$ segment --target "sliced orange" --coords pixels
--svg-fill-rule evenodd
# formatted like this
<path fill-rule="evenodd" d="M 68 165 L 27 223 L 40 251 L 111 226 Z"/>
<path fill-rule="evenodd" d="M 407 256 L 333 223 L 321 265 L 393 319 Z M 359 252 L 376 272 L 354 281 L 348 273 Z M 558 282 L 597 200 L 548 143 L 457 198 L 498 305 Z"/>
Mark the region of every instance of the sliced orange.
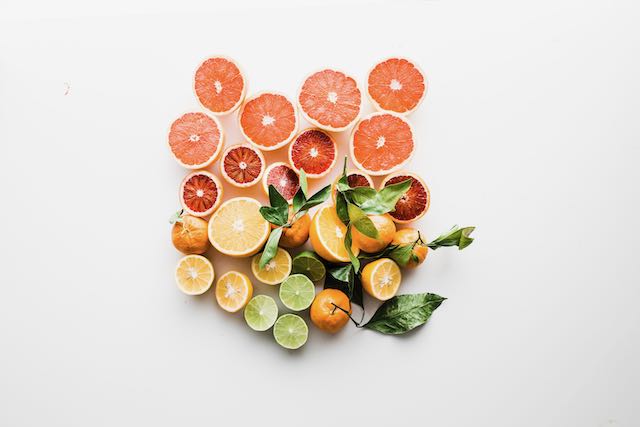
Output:
<path fill-rule="evenodd" d="M 427 83 L 424 75 L 417 65 L 405 58 L 389 58 L 375 65 L 369 73 L 367 85 L 367 93 L 375 107 L 379 110 L 395 112 L 399 114 L 408 114 L 414 111 L 424 98 L 427 88 Z"/>
<path fill-rule="evenodd" d="M 216 283 L 215 294 L 217 302 L 222 309 L 228 312 L 234 313 L 239 311 L 246 305 L 253 295 L 253 285 L 247 276 L 242 273 L 234 271 L 229 271 L 221 276 Z"/>
<path fill-rule="evenodd" d="M 191 169 L 198 169 L 206 167 L 214 161 L 218 156 L 223 146 L 224 136 L 223 129 L 217 119 L 200 112 L 193 112 L 184 114 L 172 123 L 168 136 L 168 141 L 172 154 L 178 163 L 182 166 Z"/>
<path fill-rule="evenodd" d="M 275 92 L 264 92 L 247 99 L 240 110 L 239 117 L 239 123 L 240 129 L 245 138 L 259 149 L 267 151 L 275 150 L 289 143 L 294 136 L 298 126 L 297 114 L 293 104 L 286 96 Z"/>
<path fill-rule="evenodd" d="M 363 269 L 361 275 L 363 289 L 370 295 L 378 300 L 385 301 L 395 296 L 401 283 L 401 274 L 399 266 L 392 260 L 388 258 L 381 258 L 366 265 Z"/>
<path fill-rule="evenodd" d="M 319 209 L 313 217 L 310 229 L 310 241 L 315 252 L 324 259 L 331 262 L 349 262 L 350 258 L 344 244 L 347 229 L 337 215 L 335 207 L 331 206 L 324 206 Z M 352 244 L 352 253 L 357 256 L 359 252 L 359 248 Z"/>
<path fill-rule="evenodd" d="M 175 270 L 175 276 L 176 282 L 180 290 L 186 294 L 191 295 L 200 295 L 206 292 L 210 287 L 214 279 L 214 270 L 210 261 L 201 255 L 187 255 L 179 260 Z"/>
<path fill-rule="evenodd" d="M 245 97 L 246 89 L 246 84 L 245 79 L 239 67 L 232 59 L 221 56 L 217 56 L 208 59 L 201 63 L 195 74 L 194 84 L 194 88 L 197 98 L 203 106 L 214 114 L 219 115 L 226 115 L 236 110 L 240 105 Z"/>
<path fill-rule="evenodd" d="M 286 163 L 282 162 L 275 162 L 268 166 L 263 176 L 262 181 L 263 189 L 268 196 L 268 189 L 270 185 L 273 185 L 276 189 L 287 201 L 291 201 L 300 187 L 299 175 L 295 170 Z"/>
<path fill-rule="evenodd" d="M 182 182 L 179 191 L 179 197 L 184 210 L 193 216 L 202 217 L 210 215 L 219 205 L 222 199 L 223 193 L 223 188 L 219 180 L 216 176 L 209 172 L 203 170 L 193 172 L 186 176 Z"/>
<path fill-rule="evenodd" d="M 221 173 L 225 180 L 235 186 L 243 188 L 251 186 L 259 182 L 263 175 L 266 164 L 265 158 L 259 150 L 249 144 L 241 144 L 228 147 L 223 154 L 220 163 L 220 167 Z"/>
<path fill-rule="evenodd" d="M 338 153 L 336 143 L 330 135 L 319 129 L 306 129 L 297 135 L 289 147 L 288 153 L 291 166 L 299 173 L 302 168 L 304 170 L 308 178 L 320 178 L 328 174 L 335 166 Z"/>
<path fill-rule="evenodd" d="M 428 211 L 430 204 L 430 194 L 429 189 L 424 181 L 415 173 L 403 171 L 399 171 L 384 178 L 379 189 L 381 189 L 389 185 L 396 184 L 411 179 L 412 181 L 410 188 L 396 203 L 394 211 L 388 212 L 396 223 L 403 224 L 409 223 L 418 220 Z"/>

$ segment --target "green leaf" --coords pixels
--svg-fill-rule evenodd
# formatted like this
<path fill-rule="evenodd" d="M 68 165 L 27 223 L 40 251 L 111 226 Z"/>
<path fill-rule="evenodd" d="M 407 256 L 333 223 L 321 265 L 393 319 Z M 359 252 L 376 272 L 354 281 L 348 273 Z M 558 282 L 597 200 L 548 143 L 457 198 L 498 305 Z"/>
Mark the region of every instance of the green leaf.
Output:
<path fill-rule="evenodd" d="M 294 196 L 292 204 L 293 206 L 293 212 L 294 214 L 298 213 L 306 202 L 307 201 L 303 191 L 301 187 L 300 187 Z"/>
<path fill-rule="evenodd" d="M 269 185 L 268 191 L 269 195 L 270 205 L 275 208 L 280 208 L 284 207 L 288 208 L 288 203 L 286 200 L 273 185 Z"/>
<path fill-rule="evenodd" d="M 336 195 L 336 210 L 337 214 L 340 219 L 345 225 L 349 225 L 349 217 L 348 213 L 347 202 L 343 193 L 339 192 Z"/>
<path fill-rule="evenodd" d="M 330 276 L 339 281 L 344 282 L 349 282 L 353 274 L 353 267 L 350 263 L 345 265 L 336 267 L 329 270 Z"/>
<path fill-rule="evenodd" d="M 365 205 L 369 204 L 374 203 L 378 196 L 378 192 L 374 188 L 368 187 L 357 187 L 350 190 L 350 196 L 352 201 L 359 206 Z"/>
<path fill-rule="evenodd" d="M 434 251 L 440 247 L 451 246 L 458 246 L 460 251 L 472 243 L 474 239 L 468 236 L 474 231 L 475 227 L 469 227 L 459 228 L 456 224 L 452 229 L 444 233 L 434 240 L 426 245 Z"/>
<path fill-rule="evenodd" d="M 413 254 L 413 250 L 414 246 L 413 244 L 408 244 L 410 245 L 397 246 L 389 252 L 389 258 L 393 259 L 398 265 L 405 268 L 407 264 L 410 260 Z"/>
<path fill-rule="evenodd" d="M 403 334 L 427 322 L 433 311 L 437 309 L 446 298 L 430 293 L 421 293 L 410 295 L 399 295 L 392 298 L 381 305 L 369 321 L 363 327 L 385 334 L 392 334 L 396 335 Z"/>
<path fill-rule="evenodd" d="M 328 185 L 323 188 L 311 196 L 303 205 L 301 210 L 308 210 L 326 201 L 329 196 L 331 192 L 331 185 Z"/>
<path fill-rule="evenodd" d="M 305 197 L 306 198 L 308 194 L 308 185 L 305 171 L 302 169 L 300 169 L 299 178 L 300 190 L 301 188 Z"/>
<path fill-rule="evenodd" d="M 259 210 L 264 219 L 273 224 L 280 226 L 286 225 L 288 218 L 288 211 L 287 215 L 283 215 L 283 211 L 279 208 L 267 206 L 262 206 Z"/>
<path fill-rule="evenodd" d="M 356 275 L 359 271 L 360 267 L 360 262 L 358 258 L 353 254 L 351 246 L 352 246 L 352 237 L 351 226 L 347 226 L 347 230 L 344 241 L 344 245 L 346 250 L 348 254 L 352 265 L 353 265 Z"/>
<path fill-rule="evenodd" d="M 363 294 L 361 282 L 355 273 L 352 264 L 348 264 L 343 266 L 337 266 L 329 269 L 329 274 L 325 277 L 324 289 L 331 288 L 340 290 L 346 294 L 352 302 L 363 308 Z"/>
<path fill-rule="evenodd" d="M 261 257 L 259 261 L 259 267 L 262 269 L 276 254 L 278 247 L 278 245 L 283 229 L 281 226 L 272 230 L 265 246 Z"/>
<path fill-rule="evenodd" d="M 348 203 L 347 205 L 350 222 L 357 230 L 366 236 L 375 239 L 379 238 L 379 234 L 377 229 L 373 223 L 361 209 L 354 204 Z"/>
<path fill-rule="evenodd" d="M 368 214 L 382 214 L 393 211 L 395 210 L 395 206 L 398 200 L 407 192 L 411 185 L 413 179 L 408 179 L 404 181 L 387 186 L 378 192 L 375 197 L 366 199 L 361 203 L 359 205 L 364 212 Z"/>
<path fill-rule="evenodd" d="M 170 224 L 174 224 L 178 222 L 183 222 L 182 216 L 184 212 L 184 209 L 180 209 L 180 210 L 171 215 L 170 219 L 169 217 L 169 222 Z"/>

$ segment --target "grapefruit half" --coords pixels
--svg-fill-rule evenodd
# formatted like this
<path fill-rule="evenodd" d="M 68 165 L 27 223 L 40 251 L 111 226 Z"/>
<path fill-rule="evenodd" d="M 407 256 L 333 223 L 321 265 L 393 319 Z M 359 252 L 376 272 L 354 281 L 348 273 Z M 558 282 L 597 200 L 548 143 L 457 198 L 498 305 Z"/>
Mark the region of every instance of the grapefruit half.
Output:
<path fill-rule="evenodd" d="M 417 65 L 405 58 L 389 58 L 375 65 L 368 74 L 367 93 L 377 110 L 390 111 L 400 114 L 409 114 L 417 108 L 424 98 L 427 88 L 426 78 Z"/>
<path fill-rule="evenodd" d="M 430 193 L 428 188 L 424 181 L 416 174 L 411 172 L 401 171 L 385 177 L 381 185 L 381 189 L 389 185 L 399 183 L 411 179 L 412 183 L 409 189 L 398 201 L 395 206 L 395 210 L 388 213 L 396 223 L 404 224 L 412 222 L 421 218 L 427 211 L 430 205 Z"/>
<path fill-rule="evenodd" d="M 216 115 L 226 115 L 236 110 L 240 105 L 244 99 L 246 91 L 246 81 L 239 67 L 232 59 L 221 56 L 216 56 L 207 59 L 200 64 L 195 73 L 194 84 L 194 91 L 201 105 Z"/>
<path fill-rule="evenodd" d="M 211 173 L 206 171 L 196 171 L 187 175 L 183 180 L 180 186 L 179 193 L 180 202 L 185 211 L 194 216 L 201 217 L 207 216 L 214 212 L 221 202 L 223 189 L 219 179 Z"/>
<path fill-rule="evenodd" d="M 332 137 L 325 132 L 319 129 L 306 129 L 296 136 L 292 143 L 289 146 L 289 161 L 294 170 L 299 173 L 302 168 L 309 178 L 319 178 L 324 176 L 330 172 L 336 164 L 337 152 L 337 146 Z"/>
<path fill-rule="evenodd" d="M 172 123 L 168 136 L 168 143 L 173 156 L 180 165 L 189 169 L 198 169 L 206 167 L 210 164 L 218 157 L 223 145 L 224 134 L 221 126 L 217 119 L 200 112 L 193 112 L 182 115 Z"/>
<path fill-rule="evenodd" d="M 283 162 L 275 162 L 267 167 L 262 179 L 263 189 L 268 195 L 268 189 L 269 185 L 273 185 L 278 191 L 287 201 L 291 201 L 298 190 L 300 188 L 299 177 L 296 171 L 287 164 Z"/>
<path fill-rule="evenodd" d="M 241 144 L 229 147 L 223 153 L 220 163 L 221 174 L 226 181 L 235 186 L 244 188 L 254 185 L 262 178 L 266 165 L 264 157 L 259 150 L 248 144 Z"/>
<path fill-rule="evenodd" d="M 289 143 L 296 133 L 298 125 L 297 113 L 292 102 L 284 95 L 274 92 L 263 92 L 245 101 L 239 113 L 239 126 L 244 137 L 252 144 L 262 150 L 268 151 L 275 150 Z"/>

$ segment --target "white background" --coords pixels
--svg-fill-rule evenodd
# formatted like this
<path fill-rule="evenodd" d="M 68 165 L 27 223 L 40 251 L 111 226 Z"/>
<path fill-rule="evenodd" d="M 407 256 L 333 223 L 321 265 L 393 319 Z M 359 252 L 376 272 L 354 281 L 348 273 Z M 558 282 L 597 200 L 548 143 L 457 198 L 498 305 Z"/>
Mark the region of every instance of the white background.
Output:
<path fill-rule="evenodd" d="M 0 221 L 0 426 L 364 425 L 499 426 L 640 426 L 640 333 L 640 264 L 638 260 L 640 104 L 640 14 L 634 2 L 489 2 L 417 1 L 337 2 L 180 5 L 175 2 L 131 6 L 127 1 L 104 4 L 3 1 L 0 5 Z M 370 66 L 388 55 L 406 55 L 420 64 L 429 77 L 430 90 L 423 106 L 411 116 L 419 142 L 410 168 L 423 176 L 432 190 L 432 208 L 418 226 L 431 237 L 455 224 L 477 226 L 475 243 L 463 252 L 445 249 L 432 253 L 419 271 L 406 275 L 401 292 L 430 291 L 449 297 L 425 327 L 404 337 L 388 337 L 350 326 L 334 337 L 312 328 L 308 344 L 298 353 L 278 348 L 269 333 L 250 332 L 240 315 L 226 315 L 216 305 L 211 292 L 197 298 L 181 295 L 173 282 L 173 268 L 179 256 L 170 243 L 167 217 L 178 208 L 177 186 L 185 172 L 169 157 L 165 132 L 175 116 L 198 107 L 190 85 L 198 61 L 214 52 L 231 55 L 245 68 L 250 92 L 274 89 L 293 96 L 304 75 L 324 65 L 342 68 L 363 81 Z M 230 262 L 211 252 L 218 276 L 230 268 L 246 268 L 246 260 Z M 222 120 L 232 143 L 241 142 L 233 117 Z M 274 291 L 256 283 L 256 293 Z"/>

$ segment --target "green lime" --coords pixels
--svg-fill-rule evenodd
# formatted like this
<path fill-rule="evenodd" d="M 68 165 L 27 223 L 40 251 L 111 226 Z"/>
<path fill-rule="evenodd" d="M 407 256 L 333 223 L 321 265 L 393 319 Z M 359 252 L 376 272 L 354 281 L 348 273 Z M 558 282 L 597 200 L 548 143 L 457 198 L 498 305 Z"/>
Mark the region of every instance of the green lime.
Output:
<path fill-rule="evenodd" d="M 279 291 L 279 296 L 284 305 L 288 308 L 294 311 L 299 311 L 307 309 L 312 303 L 315 296 L 315 288 L 313 283 L 307 276 L 300 274 L 293 274 L 286 279 L 281 283 Z"/>
<path fill-rule="evenodd" d="M 306 343 L 308 336 L 308 328 L 304 320 L 300 316 L 293 314 L 285 314 L 278 318 L 274 326 L 273 332 L 276 342 L 283 347 L 289 349 L 298 349 Z"/>
<path fill-rule="evenodd" d="M 257 331 L 264 331 L 270 328 L 274 323 L 278 315 L 278 308 L 274 299 L 266 295 L 257 295 L 251 299 L 244 309 L 244 318 L 249 327 Z"/>
<path fill-rule="evenodd" d="M 297 255 L 293 260 L 293 264 L 292 273 L 303 274 L 307 276 L 311 280 L 315 282 L 320 280 L 325 277 L 326 271 L 325 267 L 320 259 L 314 252 L 308 251 L 304 251 Z"/>

